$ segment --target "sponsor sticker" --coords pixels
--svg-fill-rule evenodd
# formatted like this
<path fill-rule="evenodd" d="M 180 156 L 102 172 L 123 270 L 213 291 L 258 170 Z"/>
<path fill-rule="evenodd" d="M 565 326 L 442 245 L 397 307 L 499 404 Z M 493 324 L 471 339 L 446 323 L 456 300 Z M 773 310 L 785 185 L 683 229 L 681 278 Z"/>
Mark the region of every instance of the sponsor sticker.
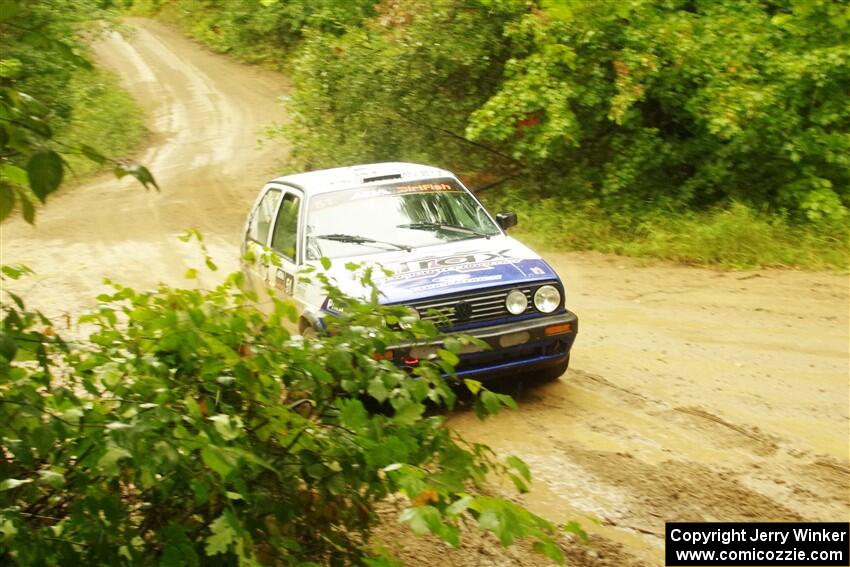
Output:
<path fill-rule="evenodd" d="M 276 273 L 275 282 L 275 288 L 282 291 L 285 295 L 293 295 L 295 279 L 293 275 L 286 272 L 280 269 L 278 269 Z"/>

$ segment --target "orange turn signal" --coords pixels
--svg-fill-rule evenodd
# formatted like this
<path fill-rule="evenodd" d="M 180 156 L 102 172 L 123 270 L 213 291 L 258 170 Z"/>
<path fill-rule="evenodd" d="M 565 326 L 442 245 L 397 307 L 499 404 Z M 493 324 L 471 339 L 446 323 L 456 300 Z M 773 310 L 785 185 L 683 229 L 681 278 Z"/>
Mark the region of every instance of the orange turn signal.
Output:
<path fill-rule="evenodd" d="M 545 335 L 550 336 L 572 332 L 573 328 L 571 323 L 564 323 L 550 326 L 545 328 Z"/>
<path fill-rule="evenodd" d="M 376 352 L 372 355 L 374 359 L 379 361 L 382 360 L 392 360 L 393 358 L 393 351 L 387 351 L 383 353 L 380 353 Z"/>

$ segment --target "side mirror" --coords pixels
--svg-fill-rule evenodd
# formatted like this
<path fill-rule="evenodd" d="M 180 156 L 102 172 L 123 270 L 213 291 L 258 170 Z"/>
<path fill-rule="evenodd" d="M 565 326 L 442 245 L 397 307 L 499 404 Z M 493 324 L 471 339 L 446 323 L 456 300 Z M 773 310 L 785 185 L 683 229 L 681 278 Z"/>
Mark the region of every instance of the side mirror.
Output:
<path fill-rule="evenodd" d="M 512 212 L 499 212 L 495 217 L 498 225 L 504 230 L 506 230 L 514 226 L 516 226 L 518 221 L 516 213 Z"/>

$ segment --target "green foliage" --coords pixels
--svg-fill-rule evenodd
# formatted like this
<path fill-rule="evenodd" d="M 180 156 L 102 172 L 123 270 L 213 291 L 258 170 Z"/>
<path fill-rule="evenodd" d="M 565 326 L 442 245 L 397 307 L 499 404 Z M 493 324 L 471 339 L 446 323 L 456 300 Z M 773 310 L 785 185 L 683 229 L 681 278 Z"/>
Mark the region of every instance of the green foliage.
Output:
<path fill-rule="evenodd" d="M 312 32 L 296 64 L 295 121 L 291 131 L 300 167 L 399 158 L 436 162 L 472 176 L 474 186 L 521 174 L 535 185 L 540 196 L 596 200 L 608 211 L 640 211 L 682 206 L 700 209 L 737 200 L 813 222 L 844 218 L 850 198 L 850 107 L 845 103 L 850 81 L 850 7 L 830 0 L 752 2 L 741 0 L 708 2 L 649 0 L 626 3 L 570 0 L 530 3 L 501 0 L 441 0 L 424 8 L 418 0 L 402 0 L 378 7 L 379 15 L 341 36 Z"/>
<path fill-rule="evenodd" d="M 693 248 L 672 240 L 692 222 L 742 216 L 735 203 L 759 211 L 746 225 L 758 231 L 761 246 L 784 252 L 761 257 L 738 253 L 724 263 L 836 265 L 845 257 L 846 241 L 828 234 L 846 221 L 850 195 L 850 39 L 850 7 L 835 0 L 717 0 L 642 0 L 627 3 L 590 0 L 455 0 L 342 3 L 330 0 L 315 5 L 322 17 L 300 17 L 301 0 L 241 0 L 214 11 L 210 1 L 182 0 L 159 8 L 179 7 L 179 20 L 197 27 L 196 36 L 224 51 L 284 66 L 292 56 L 296 88 L 288 106 L 294 120 L 280 132 L 294 142 L 291 170 L 400 159 L 439 164 L 464 176 L 472 188 L 499 186 L 507 180 L 518 180 L 526 201 L 585 203 L 605 222 L 596 227 L 584 217 L 552 224 L 586 231 L 560 241 L 588 240 L 602 232 L 617 233 L 613 240 L 580 245 L 703 261 L 722 255 L 737 238 L 692 239 Z M 789 234 L 805 234 L 799 246 L 789 241 Z M 699 245 L 719 245 L 717 250 L 698 252 Z M 624 237 L 641 237 L 626 247 Z M 838 253 L 826 250 L 837 242 Z"/>
<path fill-rule="evenodd" d="M 65 146 L 81 149 L 81 153 L 64 153 L 64 158 L 73 176 L 80 177 L 110 165 L 108 161 L 103 163 L 98 157 L 99 152 L 86 154 L 87 149 L 95 147 L 108 148 L 110 155 L 123 163 L 135 152 L 145 133 L 143 111 L 129 94 L 121 88 L 116 77 L 103 69 L 94 69 L 90 71 L 80 70 L 74 74 L 68 86 L 67 94 L 74 110 L 69 119 L 57 132 L 56 137 L 59 143 Z"/>
<path fill-rule="evenodd" d="M 379 15 L 341 37 L 319 32 L 310 33 L 296 61 L 294 77 L 297 88 L 292 96 L 293 125 L 284 132 L 296 142 L 294 150 L 298 168 L 310 168 L 358 162 L 404 160 L 432 162 L 455 166 L 456 170 L 471 173 L 489 169 L 492 176 L 517 165 L 506 155 L 472 143 L 463 137 L 469 116 L 498 88 L 509 45 L 502 41 L 503 27 L 524 9 L 510 2 L 496 3 L 486 8 L 450 0 L 440 0 L 427 3 L 408 1 L 381 4 Z"/>
<path fill-rule="evenodd" d="M 217 51 L 235 55 L 246 61 L 281 66 L 285 60 L 287 52 L 302 39 L 304 30 L 308 28 L 332 34 L 340 34 L 349 26 L 356 25 L 364 19 L 374 14 L 373 8 L 378 0 L 231 0 L 223 4 L 217 0 L 180 0 L 169 2 L 158 0 L 135 0 L 128 3 L 135 13 L 155 14 L 175 21 L 191 35 Z"/>
<path fill-rule="evenodd" d="M 396 492 L 407 496 L 411 504 L 401 517 L 417 533 L 431 532 L 453 546 L 459 545 L 458 523 L 465 518 L 494 533 L 505 546 L 520 538 L 531 538 L 539 551 L 560 562 L 564 558 L 553 540 L 557 527 L 508 501 L 483 495 L 481 489 L 489 473 L 509 473 L 522 488 L 531 476 L 519 458 L 500 463 L 486 446 L 465 442 L 427 407 L 453 406 L 455 393 L 440 373 L 452 371 L 451 356 L 419 366 L 414 379 L 380 355 L 396 344 L 438 338 L 433 324 L 419 323 L 406 331 L 391 331 L 385 323 L 403 317 L 403 310 L 355 301 L 328 287 L 335 305 L 344 306 L 331 335 L 320 340 L 290 337 L 283 324 L 292 314 L 292 306 L 272 298 L 273 310 L 269 317 L 251 307 L 258 298 L 241 290 L 241 274 L 234 274 L 212 291 L 167 288 L 144 293 L 115 284 L 113 292 L 99 296 L 100 307 L 81 321 L 93 330 L 86 341 L 63 341 L 45 317 L 28 311 L 16 295 L 3 304 L 0 355 L 0 562 L 25 565 L 208 564 L 362 564 L 392 564 L 388 558 L 376 556 L 367 543 L 376 501 Z M 478 386 L 480 412 L 491 413 L 513 402 Z M 25 270 L 5 266 L 4 277 L 19 277 Z M 462 341 L 445 341 L 446 353 L 459 348 Z"/>
<path fill-rule="evenodd" d="M 519 211 L 520 221 L 513 233 L 525 240 L 548 249 L 593 250 L 630 256 L 641 256 L 699 265 L 717 265 L 731 268 L 782 267 L 847 270 L 850 265 L 850 228 L 844 220 L 821 221 L 815 224 L 793 222 L 781 215 L 763 213 L 739 202 L 705 211 L 643 211 L 640 215 L 605 210 L 591 201 L 578 201 L 565 198 L 548 198 L 529 201 L 526 191 L 487 195 L 485 202 L 493 210 L 507 209 Z"/>
<path fill-rule="evenodd" d="M 501 145 L 534 168 L 566 180 L 571 194 L 599 198 L 608 208 L 652 202 L 703 206 L 732 199 L 798 211 L 811 220 L 843 217 L 850 198 L 850 109 L 843 101 L 850 83 L 850 8 L 837 2 L 815 1 L 757 3 L 734 0 L 718 2 L 663 2 L 649 0 L 610 7 L 604 3 L 578 1 L 551 3 L 552 11 L 527 15 L 506 29 L 509 38 L 526 49 L 508 62 L 505 82 L 487 103 L 470 117 L 469 137 Z M 539 122 L 519 133 L 515 127 L 525 117 L 535 116 Z"/>
<path fill-rule="evenodd" d="M 8 217 L 17 205 L 27 223 L 34 223 L 36 201 L 43 203 L 63 183 L 69 164 L 65 156 L 78 155 L 98 164 L 111 166 L 117 176 L 133 175 L 146 187 L 157 186 L 150 172 L 142 166 L 110 159 L 91 146 L 72 140 L 64 140 L 56 133 L 73 120 L 75 112 L 93 102 L 69 96 L 75 71 L 91 73 L 91 65 L 83 55 L 76 33 L 85 20 L 102 15 L 94 2 L 72 2 L 4 0 L 0 6 L 0 131 L 0 221 Z M 132 127 L 132 119 L 126 124 L 119 120 L 117 126 Z"/>

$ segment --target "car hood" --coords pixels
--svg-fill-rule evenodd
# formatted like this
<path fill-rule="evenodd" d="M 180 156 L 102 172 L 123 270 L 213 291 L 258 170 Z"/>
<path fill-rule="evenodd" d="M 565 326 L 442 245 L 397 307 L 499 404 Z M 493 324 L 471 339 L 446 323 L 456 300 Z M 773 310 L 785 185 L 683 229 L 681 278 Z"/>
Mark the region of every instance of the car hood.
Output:
<path fill-rule="evenodd" d="M 381 302 L 386 304 L 410 302 L 419 299 L 513 284 L 520 285 L 541 281 L 549 281 L 559 278 L 552 268 L 534 252 L 512 238 L 505 236 L 498 236 L 488 239 L 475 239 L 422 248 L 409 252 L 391 252 L 346 258 L 335 258 L 329 274 L 343 292 L 356 297 L 368 296 L 367 290 L 360 282 L 355 272 L 344 267 L 351 262 L 382 266 L 392 274 L 386 275 L 376 269 L 373 278 L 381 294 Z"/>

